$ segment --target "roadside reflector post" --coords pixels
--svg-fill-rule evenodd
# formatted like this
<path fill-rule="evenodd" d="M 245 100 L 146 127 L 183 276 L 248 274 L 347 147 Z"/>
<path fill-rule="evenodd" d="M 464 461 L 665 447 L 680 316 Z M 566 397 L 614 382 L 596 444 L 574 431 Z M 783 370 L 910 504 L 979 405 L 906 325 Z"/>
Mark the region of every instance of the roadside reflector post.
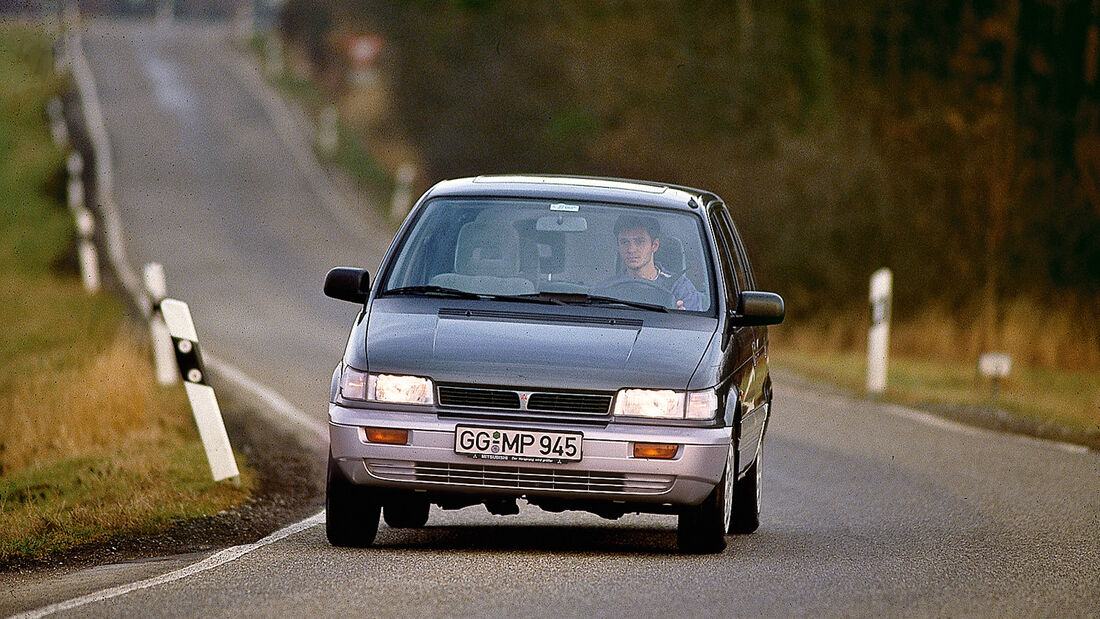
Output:
<path fill-rule="evenodd" d="M 62 102 L 59 98 L 54 97 L 47 103 L 47 113 L 50 120 L 50 126 L 51 134 L 56 146 L 61 149 L 65 149 L 68 145 L 69 140 L 68 133 L 64 118 L 64 107 Z"/>
<path fill-rule="evenodd" d="M 95 293 L 100 289 L 99 264 L 97 251 L 93 239 L 95 225 L 93 216 L 90 210 L 82 207 L 76 214 L 76 221 L 79 235 L 78 248 L 78 260 L 82 276 L 83 285 L 86 292 Z"/>
<path fill-rule="evenodd" d="M 200 437 L 204 447 L 214 480 L 232 479 L 234 483 L 239 485 L 240 477 L 213 388 L 209 386 L 198 345 L 197 336 L 189 307 L 185 302 L 165 297 L 160 304 L 161 312 L 167 325 L 173 345 L 175 356 L 193 412 Z"/>
<path fill-rule="evenodd" d="M 991 397 L 990 399 L 991 405 L 996 403 L 999 392 L 999 380 L 1010 375 L 1012 364 L 1012 357 L 1006 353 L 1000 352 L 990 352 L 981 354 L 978 361 L 978 371 L 980 376 L 987 377 L 992 379 Z"/>
<path fill-rule="evenodd" d="M 868 334 L 868 353 L 866 389 L 869 394 L 876 396 L 884 395 L 886 389 L 892 290 L 892 271 L 886 267 L 873 272 L 870 282 L 870 300 L 871 324 Z"/>
<path fill-rule="evenodd" d="M 170 333 L 161 310 L 160 305 L 167 295 L 167 290 L 165 272 L 162 265 L 154 262 L 144 265 L 143 272 L 143 283 L 151 302 L 152 310 L 149 316 L 149 325 L 152 343 L 155 369 L 158 383 L 163 386 L 174 385 L 178 380 L 178 371 L 176 365 L 175 354 Z"/>
<path fill-rule="evenodd" d="M 336 107 L 332 105 L 328 105 L 321 110 L 318 117 L 317 142 L 317 146 L 319 150 L 324 156 L 329 157 L 335 154 L 339 143 L 338 126 L 338 115 Z"/>
<path fill-rule="evenodd" d="M 397 220 L 402 220 L 411 208 L 413 199 L 412 192 L 412 185 L 416 176 L 416 169 L 412 164 L 407 163 L 400 165 L 395 175 L 395 189 L 392 197 L 390 213 L 392 219 Z"/>
<path fill-rule="evenodd" d="M 67 201 L 69 209 L 74 214 L 84 207 L 85 203 L 85 194 L 82 178 L 84 165 L 83 160 L 80 154 L 76 152 L 71 152 L 67 159 L 68 182 L 67 183 Z"/>
<path fill-rule="evenodd" d="M 85 205 L 86 196 L 83 181 L 84 164 L 80 153 L 72 152 L 67 159 L 68 180 L 67 185 L 67 201 L 70 212 L 74 219 L 78 231 L 77 257 L 83 285 L 86 292 L 95 293 L 100 289 L 98 258 L 93 239 L 95 224 L 94 216 Z"/>

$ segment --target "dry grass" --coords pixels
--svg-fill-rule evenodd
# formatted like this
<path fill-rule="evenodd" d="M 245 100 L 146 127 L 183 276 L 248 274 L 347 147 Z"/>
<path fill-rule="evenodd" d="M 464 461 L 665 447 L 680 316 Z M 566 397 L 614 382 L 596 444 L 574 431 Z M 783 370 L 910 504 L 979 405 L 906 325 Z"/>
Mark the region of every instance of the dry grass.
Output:
<path fill-rule="evenodd" d="M 50 69 L 48 40 L 29 28 L 0 26 L 0 325 L 0 463 L 0 567 L 17 557 L 35 557 L 128 532 L 153 532 L 176 519 L 214 513 L 246 500 L 252 483 L 251 471 L 242 466 L 243 488 L 213 483 L 182 387 L 164 390 L 156 385 L 144 334 L 127 324 L 120 304 L 108 294 L 87 295 L 70 269 L 73 227 L 59 192 L 63 161 L 45 127 L 45 103 L 60 85 Z"/>
<path fill-rule="evenodd" d="M 1019 415 L 1080 430 L 1100 431 L 1100 321 L 1091 318 L 1099 310 L 1082 302 L 1063 301 L 1055 309 L 1042 309 L 1034 302 L 1021 299 L 1007 305 L 995 335 L 987 337 L 988 314 L 980 312 L 952 312 L 935 307 L 892 326 L 887 398 L 911 404 L 930 402 L 942 404 L 983 405 L 991 404 L 992 383 L 977 374 L 977 358 L 982 352 L 996 350 L 1010 353 L 1014 360 L 1011 375 L 1001 383 L 996 406 Z M 865 389 L 867 317 L 854 316 L 807 323 L 788 323 L 773 331 L 776 363 L 816 379 L 828 381 L 861 393 Z"/>
<path fill-rule="evenodd" d="M 989 379 L 978 378 L 974 365 L 934 359 L 923 359 L 894 355 L 889 361 L 886 399 L 912 405 L 931 404 L 977 406 L 994 406 L 1017 415 L 1079 431 L 1100 432 L 1100 377 L 1096 372 L 1084 371 L 1050 370 L 1041 368 L 1014 368 L 1013 374 L 1001 383 L 997 400 L 992 400 L 992 384 Z M 863 351 L 813 351 L 780 345 L 774 348 L 773 363 L 778 367 L 788 368 L 813 379 L 835 384 L 860 394 L 865 390 L 866 357 Z"/>
<path fill-rule="evenodd" d="M 0 430 L 0 472 L 21 470 L 35 463 L 93 453 L 138 435 L 147 441 L 165 437 L 164 428 L 159 425 L 170 421 L 157 413 L 158 396 L 145 348 L 135 335 L 123 331 L 102 350 L 89 357 L 86 362 L 62 369 L 51 368 L 48 359 L 39 359 L 37 368 L 32 368 L 11 383 L 2 395 L 6 422 Z M 173 430 L 179 431 L 180 421 L 176 418 Z"/>
<path fill-rule="evenodd" d="M 1017 367 L 1075 371 L 1100 371 L 1100 301 L 1068 297 L 1043 304 L 1031 299 L 1021 298 L 1007 302 L 996 325 L 991 327 L 990 313 L 977 309 L 953 309 L 935 305 L 924 308 L 912 317 L 896 320 L 891 326 L 891 353 L 905 357 L 941 360 L 964 365 L 975 363 L 982 352 L 1001 351 L 1011 354 Z M 789 322 L 774 331 L 775 340 L 786 347 L 812 352 L 835 352 L 864 350 L 869 317 L 856 313 L 798 322 Z"/>

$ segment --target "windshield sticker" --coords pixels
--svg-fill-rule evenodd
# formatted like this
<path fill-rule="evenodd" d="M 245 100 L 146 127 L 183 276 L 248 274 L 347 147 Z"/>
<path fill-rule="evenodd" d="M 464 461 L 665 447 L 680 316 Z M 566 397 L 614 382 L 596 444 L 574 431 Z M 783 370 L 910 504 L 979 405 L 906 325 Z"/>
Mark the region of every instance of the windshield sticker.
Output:
<path fill-rule="evenodd" d="M 580 211 L 578 205 L 573 205 L 560 203 L 550 204 L 550 211 L 576 212 Z"/>

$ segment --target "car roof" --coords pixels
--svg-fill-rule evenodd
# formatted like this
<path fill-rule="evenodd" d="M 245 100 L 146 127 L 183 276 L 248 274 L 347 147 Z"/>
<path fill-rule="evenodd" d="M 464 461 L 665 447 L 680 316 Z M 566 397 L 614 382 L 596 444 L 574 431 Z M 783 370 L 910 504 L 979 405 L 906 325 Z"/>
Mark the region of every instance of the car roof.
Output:
<path fill-rule="evenodd" d="M 542 175 L 485 175 L 440 181 L 425 194 L 424 199 L 443 196 L 522 197 L 574 200 L 591 200 L 685 210 L 697 210 L 703 205 L 719 199 L 714 193 L 679 185 L 628 179 L 586 176 Z"/>

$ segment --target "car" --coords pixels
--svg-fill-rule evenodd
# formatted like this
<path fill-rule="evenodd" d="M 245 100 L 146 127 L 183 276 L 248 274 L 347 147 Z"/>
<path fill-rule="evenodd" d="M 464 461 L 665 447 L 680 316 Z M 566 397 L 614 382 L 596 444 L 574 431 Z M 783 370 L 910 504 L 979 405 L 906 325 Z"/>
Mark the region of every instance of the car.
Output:
<path fill-rule="evenodd" d="M 759 527 L 764 440 L 773 409 L 767 326 L 782 322 L 785 302 L 778 294 L 758 290 L 745 248 L 725 203 L 715 193 L 663 183 L 592 177 L 496 175 L 441 181 L 416 202 L 381 262 L 374 282 L 363 268 L 336 267 L 325 276 L 324 294 L 362 306 L 332 377 L 329 410 L 330 447 L 326 494 L 326 535 L 333 546 L 367 547 L 375 541 L 381 517 L 391 528 L 425 527 L 431 505 L 453 510 L 481 504 L 497 516 L 519 513 L 518 498 L 547 511 L 584 510 L 613 519 L 633 512 L 677 515 L 677 542 L 684 553 L 720 552 L 728 534 L 751 533 Z"/>

